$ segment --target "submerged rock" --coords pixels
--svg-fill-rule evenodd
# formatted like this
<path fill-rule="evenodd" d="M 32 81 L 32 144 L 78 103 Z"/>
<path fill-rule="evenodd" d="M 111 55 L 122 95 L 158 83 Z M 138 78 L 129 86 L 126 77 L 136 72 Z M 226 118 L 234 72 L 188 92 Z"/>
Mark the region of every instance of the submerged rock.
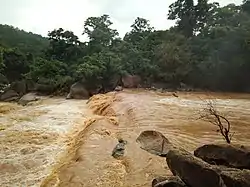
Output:
<path fill-rule="evenodd" d="M 40 100 L 39 99 L 34 93 L 30 93 L 28 94 L 27 94 L 21 97 L 19 101 L 18 100 L 18 104 L 20 104 L 24 106 L 31 102 L 36 101 Z"/>
<path fill-rule="evenodd" d="M 125 146 L 127 143 L 128 142 L 122 139 L 119 139 L 118 142 L 119 142 L 115 147 L 112 152 L 112 156 L 117 159 L 123 156 L 124 156 L 125 150 Z"/>
<path fill-rule="evenodd" d="M 143 131 L 136 140 L 137 143 L 139 143 L 141 148 L 153 154 L 163 157 L 165 157 L 172 146 L 168 139 L 163 136 L 160 132 L 154 131 Z"/>
<path fill-rule="evenodd" d="M 226 144 L 220 145 L 209 144 L 211 145 L 205 145 L 201 147 L 200 147 L 194 151 L 194 155 L 211 164 L 222 165 L 235 168 L 244 169 L 250 169 L 250 149 L 249 147 L 230 145 Z"/>

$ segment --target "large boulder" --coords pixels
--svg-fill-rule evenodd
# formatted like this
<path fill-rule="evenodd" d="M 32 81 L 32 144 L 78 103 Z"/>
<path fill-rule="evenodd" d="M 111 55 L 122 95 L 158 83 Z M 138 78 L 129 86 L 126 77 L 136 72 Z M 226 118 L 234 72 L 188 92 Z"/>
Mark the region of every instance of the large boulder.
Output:
<path fill-rule="evenodd" d="M 174 176 L 178 176 L 187 186 L 194 187 L 250 187 L 250 170 L 241 169 L 229 168 L 225 166 L 217 166 L 211 165 L 201 159 L 196 157 L 190 153 L 185 150 L 178 148 L 174 147 L 160 132 L 152 131 L 143 131 L 137 139 L 137 142 L 141 144 L 141 148 L 151 153 L 162 156 L 166 156 L 167 165 Z M 218 145 L 219 146 L 213 145 L 212 147 L 220 148 L 216 152 L 222 152 L 218 155 L 226 155 L 233 160 L 233 165 L 234 167 L 236 162 L 242 168 L 242 163 L 241 159 L 246 159 L 249 155 L 246 147 L 240 147 L 228 145 Z M 156 187 L 167 186 L 179 186 L 183 184 L 176 181 L 169 182 L 166 178 L 161 177 L 152 181 L 152 186 Z M 206 145 L 198 149 L 195 153 L 197 156 L 201 148 L 205 150 L 202 155 L 210 155 L 214 155 Z M 220 156 L 219 158 L 222 158 L 222 163 L 224 163 L 225 157 Z M 221 150 L 221 146 L 224 148 Z M 231 151 L 224 151 L 229 150 Z M 210 152 L 211 154 L 207 153 Z"/>
<path fill-rule="evenodd" d="M 184 150 L 178 149 L 171 149 L 168 153 L 166 157 L 166 160 L 169 168 L 173 174 L 179 176 L 182 180 L 186 184 L 189 186 L 196 187 L 226 187 L 219 173 L 214 170 L 211 166 L 211 165 L 195 157 L 190 153 Z"/>
<path fill-rule="evenodd" d="M 165 157 L 172 146 L 168 139 L 159 132 L 155 131 L 151 131 L 150 130 L 142 132 L 136 140 L 137 143 L 139 143 L 141 148 L 153 154 L 163 157 Z"/>
<path fill-rule="evenodd" d="M 11 89 L 10 89 L 6 91 L 0 95 L 0 101 L 4 101 L 8 102 L 11 101 L 15 101 L 19 99 L 19 94 L 15 91 Z"/>
<path fill-rule="evenodd" d="M 26 81 L 24 80 L 20 80 L 22 81 L 18 81 L 11 83 L 10 88 L 10 89 L 15 91 L 21 96 L 22 96 L 27 93 Z"/>
<path fill-rule="evenodd" d="M 32 92 L 36 90 L 36 83 L 34 81 L 30 80 L 26 80 L 26 86 L 27 92 Z"/>
<path fill-rule="evenodd" d="M 248 170 L 243 169 L 243 170 L 231 168 L 220 168 L 219 170 L 220 175 L 224 182 L 227 187 L 250 187 L 250 171 Z"/>
<path fill-rule="evenodd" d="M 25 106 L 26 105 L 31 102 L 39 100 L 39 98 L 33 93 L 30 93 L 26 94 L 20 98 L 20 101 L 19 99 L 18 104 Z"/>
<path fill-rule="evenodd" d="M 209 144 L 211 145 L 205 145 L 200 147 L 194 151 L 194 156 L 198 157 L 211 164 L 222 165 L 235 168 L 244 169 L 250 169 L 250 148 L 248 147 L 232 145 L 225 144 L 219 145 Z"/>
<path fill-rule="evenodd" d="M 49 94 L 52 94 L 54 91 L 54 86 L 52 85 L 42 84 L 39 83 L 35 84 L 35 91 L 41 94 L 47 94 L 45 95 Z"/>
<path fill-rule="evenodd" d="M 125 88 L 138 88 L 141 82 L 141 77 L 137 75 L 126 75 L 122 77 L 122 83 Z"/>
<path fill-rule="evenodd" d="M 0 93 L 3 92 L 3 91 L 7 84 L 8 86 L 9 82 L 5 76 L 4 75 L 0 73 Z"/>
<path fill-rule="evenodd" d="M 73 84 L 70 89 L 70 93 L 68 94 L 67 99 L 88 99 L 89 97 L 89 93 L 86 89 L 83 83 L 81 82 L 77 82 Z"/>
<path fill-rule="evenodd" d="M 137 142 L 140 143 L 141 148 L 149 152 L 157 155 L 166 157 L 167 164 L 170 170 L 174 176 L 178 176 L 187 186 L 196 187 L 226 187 L 219 173 L 215 170 L 214 170 L 212 166 L 204 161 L 194 156 L 190 153 L 184 150 L 176 148 L 170 143 L 166 137 L 159 132 L 153 131 L 143 131 L 137 139 Z"/>

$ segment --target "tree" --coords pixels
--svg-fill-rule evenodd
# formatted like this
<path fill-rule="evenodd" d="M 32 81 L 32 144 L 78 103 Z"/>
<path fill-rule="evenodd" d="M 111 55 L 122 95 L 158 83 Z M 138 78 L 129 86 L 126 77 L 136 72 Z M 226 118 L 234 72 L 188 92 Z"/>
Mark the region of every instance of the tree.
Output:
<path fill-rule="evenodd" d="M 49 43 L 48 39 L 40 35 L 29 32 L 24 31 L 14 27 L 13 26 L 3 25 L 0 24 L 0 46 L 1 46 L 5 48 L 18 48 L 19 51 L 25 54 L 30 53 L 34 55 L 42 55 L 42 51 L 48 47 Z"/>
<path fill-rule="evenodd" d="M 107 51 L 103 51 L 101 52 L 92 54 L 91 56 L 86 56 L 81 59 L 79 59 L 78 63 L 80 64 L 77 66 L 76 73 L 77 73 L 79 78 L 83 78 L 87 87 L 92 90 L 98 88 L 96 87 L 101 87 L 105 90 L 103 91 L 108 91 L 114 89 L 113 80 L 115 78 L 120 75 L 121 71 L 120 58 L 114 53 Z"/>
<path fill-rule="evenodd" d="M 69 63 L 76 60 L 80 55 L 81 57 L 82 48 L 81 50 L 82 44 L 81 42 L 80 42 L 78 37 L 71 31 L 64 31 L 64 29 L 60 28 L 58 29 L 56 31 L 56 29 L 48 33 L 50 43 L 48 48 L 45 53 L 47 59 L 53 59 L 66 62 Z"/>
<path fill-rule="evenodd" d="M 110 20 L 109 16 L 107 15 L 103 15 L 99 17 L 90 17 L 86 20 L 84 24 L 84 28 L 83 35 L 87 35 L 89 40 L 88 45 L 88 52 L 90 53 L 99 52 L 104 48 L 110 46 L 113 40 L 118 36 L 118 32 L 114 29 L 112 29 L 109 27 L 113 24 Z"/>
<path fill-rule="evenodd" d="M 177 19 L 177 22 L 178 28 L 181 32 L 182 31 L 185 36 L 189 37 L 193 36 L 193 33 L 196 25 L 196 21 L 195 8 L 193 0 L 177 0 L 176 2 L 170 5 L 170 11 L 169 9 L 168 19 L 175 20 Z"/>
<path fill-rule="evenodd" d="M 168 32 L 170 33 L 166 33 L 166 40 L 155 49 L 155 61 L 159 67 L 160 71 L 158 74 L 158 78 L 157 79 L 163 80 L 168 83 L 172 84 L 174 87 L 179 86 L 181 82 L 186 82 L 186 79 L 189 74 L 191 70 L 192 61 L 191 58 L 191 52 L 186 42 L 186 38 L 182 35 L 179 35 L 175 34 Z"/>
<path fill-rule="evenodd" d="M 2 51 L 2 61 L 3 59 L 2 67 L 2 71 L 3 73 L 10 82 L 19 80 L 23 78 L 23 75 L 29 71 L 29 63 L 27 60 L 26 56 L 19 51 L 15 49 L 5 49 L 3 50 Z"/>
<path fill-rule="evenodd" d="M 147 20 L 143 18 L 138 17 L 131 26 L 131 31 L 127 33 L 126 34 L 123 40 L 124 40 L 122 51 L 122 60 L 123 68 L 127 73 L 132 74 L 139 74 L 147 83 L 156 73 L 156 68 L 154 64 L 152 62 L 153 56 L 153 52 L 155 45 L 151 42 L 155 41 L 152 39 L 153 37 L 154 28 L 150 26 L 149 20 Z"/>
<path fill-rule="evenodd" d="M 125 74 L 139 75 L 147 86 L 157 82 L 164 83 L 175 88 L 182 82 L 194 88 L 225 91 L 249 91 L 250 87 L 248 83 L 250 76 L 250 22 L 249 1 L 245 0 L 241 5 L 229 4 L 221 8 L 218 3 L 211 3 L 206 0 L 200 0 L 196 2 L 192 0 L 178 0 L 170 6 L 168 18 L 176 21 L 176 25 L 168 30 L 155 30 L 147 19 L 137 17 L 131 25 L 131 29 L 123 38 L 119 38 L 118 32 L 113 27 L 113 23 L 108 15 L 86 18 L 83 34 L 89 39 L 82 43 L 73 32 L 59 28 L 48 33 L 48 39 L 10 26 L 0 26 L 0 73 L 10 82 L 25 78 L 24 74 L 31 77 L 33 81 L 52 84 L 58 89 L 62 86 L 68 88 L 69 82 L 85 80 L 85 84 L 95 90 L 100 86 L 107 91 L 113 88 L 115 78 Z"/>
<path fill-rule="evenodd" d="M 149 32 L 153 31 L 154 28 L 150 26 L 149 20 L 147 20 L 143 18 L 137 17 L 133 24 L 131 25 L 132 31 L 130 32 L 134 33 L 138 33 Z"/>
<path fill-rule="evenodd" d="M 248 0 L 243 0 L 243 5 L 242 3 L 241 7 L 244 12 L 250 13 L 250 1 Z"/>
<path fill-rule="evenodd" d="M 4 49 L 0 47 L 0 73 L 2 73 L 4 68 L 4 62 L 3 55 Z"/>
<path fill-rule="evenodd" d="M 60 88 L 64 86 L 69 86 L 68 84 L 73 82 L 71 77 L 68 76 L 68 68 L 67 64 L 64 63 L 57 60 L 53 60 L 51 61 L 41 58 L 37 58 L 34 63 L 30 66 L 30 72 L 26 74 L 26 77 L 31 79 L 41 84 L 47 84 L 53 87 L 54 88 Z"/>
<path fill-rule="evenodd" d="M 148 35 L 152 32 L 154 28 L 150 26 L 149 20 L 147 20 L 143 18 L 138 17 L 131 26 L 132 30 L 125 35 L 124 40 L 125 41 L 138 46 L 139 47 L 144 40 L 146 40 Z"/>
<path fill-rule="evenodd" d="M 199 87 L 216 90 L 227 90 L 234 91 L 236 90 L 241 91 L 249 89 L 245 81 L 250 77 L 248 76 L 249 68 L 248 61 L 249 57 L 247 39 L 249 35 L 249 16 L 240 10 L 240 7 L 233 4 L 231 4 L 224 7 L 217 8 L 213 15 L 200 34 L 193 38 L 191 44 L 195 62 L 197 62 L 194 67 L 195 71 L 192 72 L 192 82 L 197 85 L 197 81 L 202 81 L 198 83 Z M 201 75 L 203 77 L 196 78 Z"/>
<path fill-rule="evenodd" d="M 213 102 L 208 100 L 207 105 L 203 110 L 201 114 L 200 119 L 202 119 L 209 122 L 210 123 L 218 127 L 218 128 L 217 132 L 221 132 L 220 133 L 228 144 L 230 144 L 233 136 L 230 131 L 231 129 L 231 124 L 229 120 L 223 115 L 219 113 L 217 109 L 215 107 Z"/>
<path fill-rule="evenodd" d="M 218 5 L 218 3 L 208 3 L 208 0 L 198 0 L 198 3 L 195 5 L 193 0 L 178 0 L 169 6 L 170 9 L 168 15 L 168 19 L 173 20 L 177 20 L 177 26 L 178 30 L 182 32 L 186 37 L 192 37 L 196 31 L 201 31 L 206 24 L 210 17 L 211 16 Z"/>

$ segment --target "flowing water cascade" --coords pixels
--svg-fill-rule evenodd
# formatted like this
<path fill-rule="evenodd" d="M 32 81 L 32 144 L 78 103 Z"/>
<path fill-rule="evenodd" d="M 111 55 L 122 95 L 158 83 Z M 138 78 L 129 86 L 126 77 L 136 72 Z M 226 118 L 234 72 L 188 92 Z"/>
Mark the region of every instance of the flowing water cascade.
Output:
<path fill-rule="evenodd" d="M 246 145 L 250 143 L 250 116 L 250 95 L 234 94 L 177 93 L 178 98 L 171 93 L 161 93 L 139 90 L 127 91 L 94 96 L 89 101 L 53 99 L 46 100 L 42 103 L 24 108 L 19 108 L 1 117 L 0 123 L 10 122 L 10 115 L 17 116 L 19 112 L 31 116 L 32 111 L 44 111 L 29 122 L 16 122 L 0 132 L 0 138 L 4 141 L 1 150 L 1 169 L 0 177 L 4 179 L 0 184 L 0 186 L 18 186 L 18 184 L 28 184 L 20 186 L 47 186 L 92 187 L 97 186 L 106 187 L 142 187 L 150 186 L 153 179 L 158 176 L 167 176 L 171 174 L 166 165 L 165 159 L 150 154 L 142 150 L 136 142 L 136 139 L 141 132 L 147 130 L 155 130 L 161 132 L 174 144 L 191 152 L 199 146 L 208 143 L 224 142 L 216 127 L 208 122 L 199 119 L 200 111 L 209 99 L 214 101 L 218 110 L 226 115 L 232 124 L 232 130 L 234 134 L 232 142 Z M 117 158 L 112 157 L 112 151 L 120 138 L 126 141 L 124 156 Z M 12 135 L 18 130 L 19 136 Z M 34 167 L 25 167 L 27 163 Z M 24 157 L 25 147 L 28 152 Z"/>

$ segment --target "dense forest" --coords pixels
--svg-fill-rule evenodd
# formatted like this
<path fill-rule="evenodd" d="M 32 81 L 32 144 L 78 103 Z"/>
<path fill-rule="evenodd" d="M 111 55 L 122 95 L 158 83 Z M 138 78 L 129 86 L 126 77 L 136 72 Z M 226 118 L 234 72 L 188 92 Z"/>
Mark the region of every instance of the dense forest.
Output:
<path fill-rule="evenodd" d="M 166 15 L 166 19 L 175 20 L 175 26 L 167 30 L 155 30 L 146 19 L 138 17 L 131 26 L 131 30 L 121 39 L 117 31 L 111 28 L 112 23 L 109 15 L 103 15 L 99 17 L 89 17 L 84 23 L 83 35 L 88 36 L 88 41 L 83 42 L 72 32 L 61 28 L 48 32 L 48 37 L 46 38 L 5 25 L 0 25 L 0 86 L 23 79 L 32 81 L 42 84 L 49 84 L 56 90 L 68 89 L 71 84 L 79 80 L 83 80 L 90 86 L 97 86 L 101 85 L 108 88 L 114 77 L 128 74 L 141 76 L 145 86 L 149 86 L 155 83 L 160 83 L 166 87 L 176 88 L 183 84 L 193 88 L 222 91 L 250 91 L 250 56 L 250 1 L 246 0 L 239 6 L 232 4 L 222 7 L 217 3 L 211 3 L 206 0 L 198 0 L 197 4 L 192 0 L 178 0 L 169 7 L 169 11 Z"/>

